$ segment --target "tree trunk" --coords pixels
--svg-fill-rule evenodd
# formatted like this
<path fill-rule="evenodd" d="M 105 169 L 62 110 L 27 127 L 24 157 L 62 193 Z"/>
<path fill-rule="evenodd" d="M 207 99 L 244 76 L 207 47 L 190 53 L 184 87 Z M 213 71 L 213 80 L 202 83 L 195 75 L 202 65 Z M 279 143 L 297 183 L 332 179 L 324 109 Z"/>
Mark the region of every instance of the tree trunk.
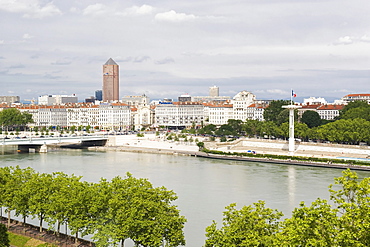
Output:
<path fill-rule="evenodd" d="M 76 233 L 75 240 L 75 244 L 79 243 L 78 242 L 78 230 Z"/>
<path fill-rule="evenodd" d="M 60 234 L 60 229 L 61 223 L 58 219 L 57 228 L 57 236 L 61 235 Z"/>
<path fill-rule="evenodd" d="M 7 212 L 8 210 L 8 228 L 10 228 L 10 211 L 8 208 Z"/>
<path fill-rule="evenodd" d="M 124 243 L 125 239 L 122 239 L 121 242 L 121 247 L 124 247 Z"/>
<path fill-rule="evenodd" d="M 43 218 L 41 215 L 40 220 L 40 227 L 39 225 L 40 228 L 39 230 L 41 234 L 42 230 L 42 226 Z"/>

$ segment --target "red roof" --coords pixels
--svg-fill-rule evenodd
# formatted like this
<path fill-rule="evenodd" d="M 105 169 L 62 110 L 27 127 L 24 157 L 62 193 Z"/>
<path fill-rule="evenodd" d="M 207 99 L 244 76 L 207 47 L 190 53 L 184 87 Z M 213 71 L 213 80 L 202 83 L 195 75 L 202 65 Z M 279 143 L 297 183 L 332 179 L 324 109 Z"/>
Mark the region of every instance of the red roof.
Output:
<path fill-rule="evenodd" d="M 323 105 L 319 107 L 318 110 L 339 110 L 343 109 L 344 105 Z"/>
<path fill-rule="evenodd" d="M 349 94 L 345 96 L 343 97 L 370 97 L 370 94 Z"/>

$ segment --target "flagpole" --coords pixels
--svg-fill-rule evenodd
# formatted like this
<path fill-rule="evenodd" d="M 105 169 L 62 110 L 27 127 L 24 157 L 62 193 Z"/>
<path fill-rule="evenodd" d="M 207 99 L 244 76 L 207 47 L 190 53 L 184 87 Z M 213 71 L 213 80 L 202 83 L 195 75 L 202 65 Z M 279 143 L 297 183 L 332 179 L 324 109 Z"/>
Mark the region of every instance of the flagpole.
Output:
<path fill-rule="evenodd" d="M 291 87 L 291 95 L 290 93 L 291 101 L 291 105 L 294 105 L 292 103 L 293 91 Z"/>

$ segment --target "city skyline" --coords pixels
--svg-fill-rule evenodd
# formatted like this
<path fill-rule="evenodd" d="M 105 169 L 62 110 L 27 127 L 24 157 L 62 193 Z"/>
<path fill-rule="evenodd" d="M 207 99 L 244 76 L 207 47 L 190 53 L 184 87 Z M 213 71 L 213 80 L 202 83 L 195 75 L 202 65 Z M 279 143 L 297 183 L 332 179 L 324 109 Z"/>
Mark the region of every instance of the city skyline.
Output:
<path fill-rule="evenodd" d="M 184 2 L 162 1 L 158 2 L 132 1 L 123 3 L 112 1 L 97 2 L 88 0 L 82 1 L 0 0 L 1 27 L 0 32 L 0 84 L 3 95 L 19 95 L 22 101 L 47 94 L 77 94 L 80 100 L 94 95 L 95 91 L 102 88 L 101 65 L 111 56 L 120 66 L 120 96 L 147 94 L 151 99 L 176 98 L 182 94 L 199 95 L 208 95 L 208 88 L 216 84 L 220 89 L 220 95 L 232 97 L 242 90 L 250 91 L 262 99 L 288 99 L 293 88 L 298 98 L 323 97 L 329 100 L 342 97 L 351 93 L 369 93 L 370 35 L 368 28 L 370 17 L 367 13 L 368 0 L 356 0 L 349 2 L 344 0 L 332 1 L 303 0 L 298 3 L 292 0 L 242 1 L 190 1 Z"/>

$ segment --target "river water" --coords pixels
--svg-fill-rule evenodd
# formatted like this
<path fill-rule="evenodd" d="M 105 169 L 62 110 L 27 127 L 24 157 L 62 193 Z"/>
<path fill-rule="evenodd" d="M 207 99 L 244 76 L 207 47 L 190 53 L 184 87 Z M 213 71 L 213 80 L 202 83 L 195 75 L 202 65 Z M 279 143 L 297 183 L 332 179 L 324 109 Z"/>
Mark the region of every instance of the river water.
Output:
<path fill-rule="evenodd" d="M 307 205 L 318 198 L 329 199 L 328 185 L 334 182 L 334 178 L 342 175 L 339 169 L 316 168 L 260 163 L 219 160 L 182 156 L 120 152 L 99 152 L 75 150 L 61 150 L 45 153 L 0 155 L 0 166 L 10 166 L 31 167 L 39 172 L 51 173 L 57 171 L 83 176 L 83 180 L 91 182 L 98 182 L 102 177 L 110 179 L 118 175 L 124 177 L 127 172 L 131 172 L 135 178 L 147 178 L 155 187 L 164 186 L 168 189 L 176 192 L 179 198 L 174 202 L 179 208 L 187 220 L 185 227 L 186 246 L 191 247 L 203 246 L 205 239 L 205 228 L 215 220 L 221 227 L 222 215 L 225 207 L 231 203 L 237 203 L 237 208 L 262 200 L 266 201 L 266 206 L 283 212 L 286 217 L 290 216 L 293 209 L 298 206 L 300 202 L 305 201 Z M 370 172 L 357 172 L 361 178 L 369 176 Z M 131 246 L 128 242 L 126 246 Z"/>

